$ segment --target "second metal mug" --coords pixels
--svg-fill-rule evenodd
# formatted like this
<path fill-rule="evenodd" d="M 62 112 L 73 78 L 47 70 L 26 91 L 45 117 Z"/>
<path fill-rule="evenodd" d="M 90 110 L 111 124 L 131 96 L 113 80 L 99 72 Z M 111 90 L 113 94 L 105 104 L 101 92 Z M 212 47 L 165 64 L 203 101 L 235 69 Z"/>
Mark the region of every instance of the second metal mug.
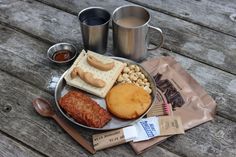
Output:
<path fill-rule="evenodd" d="M 162 46 L 163 42 L 163 37 L 161 29 L 151 26 L 148 24 L 150 20 L 150 15 L 148 11 L 144 8 L 139 6 L 133 5 L 128 5 L 126 6 L 122 6 L 116 9 L 113 13 L 112 19 L 113 33 L 113 48 L 114 48 L 113 52 L 115 56 L 119 56 L 131 59 L 137 61 L 139 61 L 145 58 L 147 54 L 147 50 L 150 50 L 158 48 Z M 144 23 L 140 25 L 134 26 L 130 26 L 122 25 L 119 23 L 117 21 L 123 18 L 127 18 L 128 17 L 134 17 L 144 21 Z M 155 44 L 155 48 L 148 48 L 149 42 L 149 33 L 148 33 L 150 29 L 154 31 L 159 34 L 158 43 L 159 44 Z"/>
<path fill-rule="evenodd" d="M 109 22 L 111 17 L 110 13 L 103 8 L 99 7 L 90 7 L 82 10 L 78 15 L 79 20 L 81 28 L 82 37 L 83 39 L 84 47 L 86 50 L 90 50 L 102 54 L 106 52 L 107 44 L 108 30 Z"/>

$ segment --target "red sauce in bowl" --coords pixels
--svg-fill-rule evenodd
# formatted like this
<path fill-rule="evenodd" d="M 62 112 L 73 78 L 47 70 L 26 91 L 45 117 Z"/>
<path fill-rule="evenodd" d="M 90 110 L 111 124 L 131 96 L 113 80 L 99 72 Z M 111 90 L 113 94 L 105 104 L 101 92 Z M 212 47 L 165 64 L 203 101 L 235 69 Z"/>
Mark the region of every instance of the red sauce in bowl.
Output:
<path fill-rule="evenodd" d="M 58 61 L 66 61 L 70 59 L 71 57 L 71 52 L 67 50 L 58 50 L 60 51 L 56 51 L 53 56 L 53 60 Z"/>

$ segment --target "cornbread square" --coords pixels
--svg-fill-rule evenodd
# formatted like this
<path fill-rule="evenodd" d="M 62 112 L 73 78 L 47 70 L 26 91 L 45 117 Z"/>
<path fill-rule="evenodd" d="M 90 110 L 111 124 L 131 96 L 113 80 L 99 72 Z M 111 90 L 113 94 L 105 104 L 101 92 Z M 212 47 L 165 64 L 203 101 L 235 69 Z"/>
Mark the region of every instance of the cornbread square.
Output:
<path fill-rule="evenodd" d="M 99 104 L 93 100 L 88 96 L 82 92 L 76 91 L 69 91 L 67 94 L 60 98 L 59 103 L 60 105 L 66 112 L 68 114 L 75 120 L 80 123 L 86 125 L 90 127 L 101 128 L 110 121 L 112 117 L 111 116 L 106 110 L 99 106 Z"/>
<path fill-rule="evenodd" d="M 85 50 L 82 50 L 82 51 L 66 74 L 64 78 L 66 81 L 68 85 L 78 88 L 87 92 L 103 98 L 105 97 L 108 92 L 114 84 L 125 65 L 125 64 L 119 61 L 113 59 L 109 57 L 95 53 L 96 52 L 88 51 L 86 54 Z M 73 79 L 71 79 L 71 75 L 70 77 L 71 71 L 76 67 L 80 67 L 83 71 L 92 73 L 94 77 L 102 80 L 105 81 L 106 85 L 102 88 L 95 87 L 89 84 L 82 80 L 79 76 Z M 87 55 L 91 55 L 95 57 L 105 63 L 107 63 L 114 62 L 115 66 L 111 70 L 107 71 L 102 71 L 88 64 L 87 59 Z"/>

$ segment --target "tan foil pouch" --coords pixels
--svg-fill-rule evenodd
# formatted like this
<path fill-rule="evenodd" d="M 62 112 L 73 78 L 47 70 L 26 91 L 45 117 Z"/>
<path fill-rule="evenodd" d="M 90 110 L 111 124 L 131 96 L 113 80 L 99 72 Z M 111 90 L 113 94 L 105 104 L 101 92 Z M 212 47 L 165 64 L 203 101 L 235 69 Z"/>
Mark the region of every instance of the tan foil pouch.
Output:
<path fill-rule="evenodd" d="M 177 134 L 184 134 L 184 130 L 182 124 L 181 119 L 180 117 L 170 116 L 160 116 L 159 119 L 160 135 L 161 136 Z"/>
<path fill-rule="evenodd" d="M 214 115 L 215 115 L 216 105 L 215 101 L 211 98 L 203 88 L 189 75 L 173 57 L 163 57 L 156 59 L 149 60 L 142 63 L 143 67 L 154 77 L 157 83 L 158 88 L 166 98 L 169 104 L 171 103 L 173 110 L 173 114 L 176 116 L 180 116 L 185 130 L 189 129 L 206 122 L 212 120 Z M 139 154 L 146 150 L 150 147 L 164 140 L 169 137 L 157 137 L 147 141 L 137 142 L 136 143 L 132 142 L 130 143 L 135 152 Z M 157 102 L 158 104 L 161 102 Z"/>
<path fill-rule="evenodd" d="M 98 134 L 93 135 L 93 142 L 94 148 L 95 150 L 99 150 L 107 148 L 118 145 L 132 141 L 137 135 L 136 128 L 133 126 L 127 126 L 129 127 L 119 129 L 117 130 L 110 131 Z"/>

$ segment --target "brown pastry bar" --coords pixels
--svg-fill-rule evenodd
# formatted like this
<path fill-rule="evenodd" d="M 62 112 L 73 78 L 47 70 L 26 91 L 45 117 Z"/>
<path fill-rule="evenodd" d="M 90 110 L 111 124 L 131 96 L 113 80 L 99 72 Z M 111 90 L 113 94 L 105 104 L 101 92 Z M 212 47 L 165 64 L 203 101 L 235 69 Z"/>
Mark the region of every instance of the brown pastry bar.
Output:
<path fill-rule="evenodd" d="M 106 110 L 101 107 L 93 100 L 85 94 L 81 92 L 75 91 L 71 91 L 67 93 L 67 94 L 60 98 L 59 103 L 60 105 L 67 113 L 68 114 L 78 122 L 82 124 L 86 125 L 90 127 L 100 128 L 104 126 L 105 124 L 111 120 L 111 116 Z"/>

